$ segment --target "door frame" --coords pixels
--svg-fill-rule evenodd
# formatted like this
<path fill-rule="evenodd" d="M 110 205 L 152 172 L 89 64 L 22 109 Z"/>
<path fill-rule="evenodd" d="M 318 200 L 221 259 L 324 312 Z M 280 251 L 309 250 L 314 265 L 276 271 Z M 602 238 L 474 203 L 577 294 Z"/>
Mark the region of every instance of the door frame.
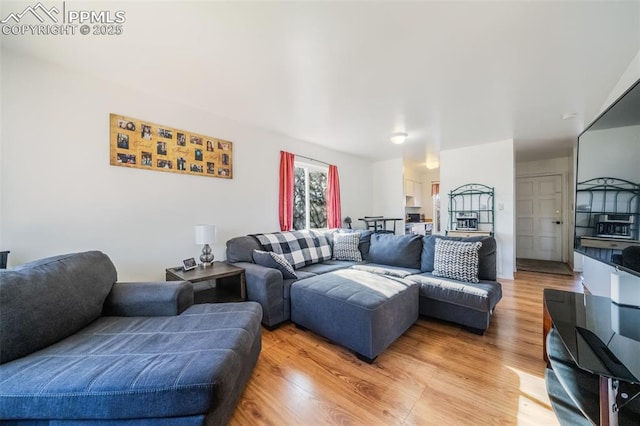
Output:
<path fill-rule="evenodd" d="M 557 171 L 559 172 L 532 173 L 516 174 L 516 183 L 515 188 L 517 192 L 517 181 L 521 178 L 531 178 L 555 176 L 561 176 L 561 207 L 562 211 L 561 220 L 561 258 L 563 263 L 568 263 L 569 259 L 569 254 L 568 252 L 569 246 L 573 247 L 573 244 L 569 245 L 570 238 L 569 231 L 569 210 L 570 210 L 568 188 L 568 172 Z M 515 218 L 516 222 L 516 234 L 515 236 L 517 240 L 517 214 Z M 515 197 L 517 201 L 518 195 L 516 192 Z"/>

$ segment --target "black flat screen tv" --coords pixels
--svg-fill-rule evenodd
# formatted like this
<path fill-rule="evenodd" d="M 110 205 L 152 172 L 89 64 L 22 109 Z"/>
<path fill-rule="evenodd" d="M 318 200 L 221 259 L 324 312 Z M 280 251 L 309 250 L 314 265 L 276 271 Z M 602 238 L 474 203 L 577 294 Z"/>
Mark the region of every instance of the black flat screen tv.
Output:
<path fill-rule="evenodd" d="M 575 228 L 574 247 L 575 251 L 640 277 L 640 80 L 638 80 L 606 110 L 595 119 L 578 137 L 578 145 L 575 202 Z"/>

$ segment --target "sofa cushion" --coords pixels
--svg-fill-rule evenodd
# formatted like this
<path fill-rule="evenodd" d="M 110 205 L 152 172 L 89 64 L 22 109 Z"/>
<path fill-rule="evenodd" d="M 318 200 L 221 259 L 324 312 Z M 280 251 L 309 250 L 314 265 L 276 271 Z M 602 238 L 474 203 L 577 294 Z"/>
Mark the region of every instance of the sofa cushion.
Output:
<path fill-rule="evenodd" d="M 371 236 L 373 235 L 373 231 L 369 230 L 359 230 L 360 238 L 359 249 L 361 253 L 363 261 L 369 260 L 369 256 L 371 243 Z"/>
<path fill-rule="evenodd" d="M 84 421 L 95 419 L 141 419 L 195 415 L 211 411 L 220 405 L 241 386 L 238 372 L 251 370 L 259 355 L 261 336 L 260 322 L 262 315 L 260 305 L 254 302 L 194 305 L 177 317 L 102 317 L 74 335 L 41 351 L 0 366 L 0 419 L 77 419 Z"/>
<path fill-rule="evenodd" d="M 351 261 L 362 262 L 362 256 L 359 250 L 360 235 L 356 233 L 335 233 L 333 236 L 333 259 L 337 260 Z"/>
<path fill-rule="evenodd" d="M 298 281 L 308 278 L 316 276 L 316 274 L 299 270 L 296 271 L 298 278 L 296 279 L 283 279 L 283 299 L 289 299 L 291 286 Z"/>
<path fill-rule="evenodd" d="M 432 299 L 484 312 L 490 312 L 500 300 L 502 297 L 502 289 L 500 283 L 493 281 L 482 280 L 477 283 L 467 283 L 455 280 L 433 276 L 431 273 L 424 273 L 417 275 L 411 275 L 405 279 L 420 284 L 420 297 Z"/>
<path fill-rule="evenodd" d="M 352 269 L 355 269 L 372 273 L 379 275 L 383 275 L 395 277 L 399 278 L 403 278 L 413 274 L 419 274 L 421 271 L 418 269 L 398 267 L 391 266 L 372 263 L 368 263 L 364 264 L 360 264 L 352 266 Z"/>
<path fill-rule="evenodd" d="M 373 263 L 407 268 L 420 269 L 420 259 L 422 247 L 422 236 L 417 234 L 398 235 L 390 234 L 374 233 L 371 237 L 371 245 L 369 253 L 369 261 Z"/>
<path fill-rule="evenodd" d="M 294 231 L 280 232 L 268 234 L 254 234 L 265 251 L 272 251 L 284 255 L 292 266 L 296 269 L 308 265 L 331 259 L 331 246 L 326 236 L 321 231 L 307 230 L 302 231 Z"/>
<path fill-rule="evenodd" d="M 351 261 L 328 260 L 324 262 L 311 265 L 296 270 L 296 273 L 305 272 L 313 273 L 314 275 L 318 275 L 323 274 L 337 270 L 349 268 L 356 263 Z M 300 280 L 302 278 L 299 276 Z"/>
<path fill-rule="evenodd" d="M 104 302 L 117 278 L 115 267 L 107 256 L 100 252 L 89 252 L 63 255 L 43 259 L 12 269 L 0 271 L 0 363 L 4 363 L 24 356 L 53 344 L 75 333 L 95 320 L 101 315 Z"/>
<path fill-rule="evenodd" d="M 231 263 L 242 262 L 246 262 L 253 263 L 253 250 L 263 250 L 258 240 L 253 236 L 242 236 L 240 237 L 236 237 L 231 239 L 226 242 L 226 261 Z"/>
<path fill-rule="evenodd" d="M 481 280 L 495 281 L 497 278 L 497 260 L 496 241 L 494 237 L 485 237 L 475 240 L 482 243 L 482 246 L 478 252 L 479 259 L 478 274 L 478 278 Z"/>
<path fill-rule="evenodd" d="M 443 240 L 441 239 L 436 242 L 435 249 L 433 275 L 462 281 L 475 283 L 479 282 L 478 277 L 478 251 L 483 243 L 479 242 L 466 242 Z"/>
<path fill-rule="evenodd" d="M 260 250 L 253 250 L 253 259 L 256 264 L 280 270 L 282 273 L 284 279 L 294 279 L 298 278 L 292 266 L 283 255 L 273 252 L 268 252 Z"/>
<path fill-rule="evenodd" d="M 494 237 L 481 236 L 471 237 L 450 237 L 438 235 L 428 235 L 423 237 L 422 251 L 421 256 L 421 264 L 420 268 L 422 272 L 432 272 L 434 267 L 435 242 L 440 239 L 455 241 L 472 242 L 480 241 L 483 244 L 478 253 L 479 258 L 478 277 L 481 280 L 495 281 L 497 276 L 496 251 L 496 241 Z"/>

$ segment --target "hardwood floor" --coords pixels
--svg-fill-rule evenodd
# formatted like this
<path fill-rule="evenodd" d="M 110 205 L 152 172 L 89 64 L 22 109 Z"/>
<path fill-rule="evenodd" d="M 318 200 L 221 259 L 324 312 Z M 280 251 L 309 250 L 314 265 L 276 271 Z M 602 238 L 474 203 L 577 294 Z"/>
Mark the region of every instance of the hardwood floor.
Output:
<path fill-rule="evenodd" d="M 259 361 L 231 420 L 232 425 L 346 424 L 361 425 L 423 425 L 500 424 L 551 425 L 558 424 L 549 403 L 544 382 L 545 363 L 542 359 L 542 292 L 545 287 L 581 292 L 582 287 L 577 277 L 527 272 L 518 272 L 514 281 L 500 280 L 503 286 L 503 298 L 497 306 L 491 325 L 483 337 L 462 330 L 459 326 L 422 317 L 370 365 L 359 361 L 353 353 L 309 331 L 302 331 L 289 324 L 271 332 L 263 328 L 263 348 Z"/>

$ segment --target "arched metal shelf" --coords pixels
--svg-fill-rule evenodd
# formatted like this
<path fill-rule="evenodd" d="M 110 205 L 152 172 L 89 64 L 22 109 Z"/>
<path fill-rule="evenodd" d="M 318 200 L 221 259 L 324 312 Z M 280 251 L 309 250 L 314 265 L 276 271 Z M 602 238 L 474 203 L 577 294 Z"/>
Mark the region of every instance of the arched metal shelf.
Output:
<path fill-rule="evenodd" d="M 450 224 L 446 234 L 454 233 L 485 234 L 494 235 L 494 222 L 495 218 L 494 209 L 494 188 L 481 184 L 472 183 L 463 185 L 449 192 L 449 210 Z"/>

